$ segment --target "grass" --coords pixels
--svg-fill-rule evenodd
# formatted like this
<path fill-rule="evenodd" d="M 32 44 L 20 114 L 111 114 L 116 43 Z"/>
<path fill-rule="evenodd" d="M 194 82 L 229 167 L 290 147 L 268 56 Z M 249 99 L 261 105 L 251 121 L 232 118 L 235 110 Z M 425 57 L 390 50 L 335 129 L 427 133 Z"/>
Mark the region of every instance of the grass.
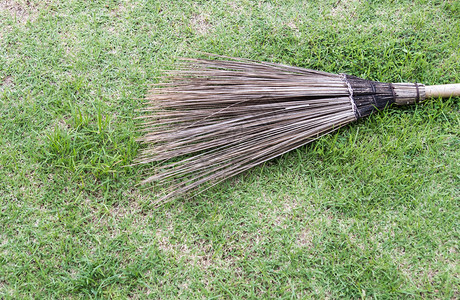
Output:
<path fill-rule="evenodd" d="M 333 72 L 344 72 L 373 80 L 421 82 L 431 84 L 460 82 L 460 1 L 450 1 L 238 1 L 61 1 L 15 0 L 0 3 L 0 298 L 262 298 L 459 298 L 459 237 L 460 135 L 458 98 L 433 100 L 408 108 L 391 108 L 221 184 L 192 199 L 180 199 L 159 208 L 152 207 L 155 192 L 135 187 L 146 167 L 128 167 L 138 151 L 133 119 L 149 85 L 180 56 L 195 56 L 198 51 L 277 62 Z"/>

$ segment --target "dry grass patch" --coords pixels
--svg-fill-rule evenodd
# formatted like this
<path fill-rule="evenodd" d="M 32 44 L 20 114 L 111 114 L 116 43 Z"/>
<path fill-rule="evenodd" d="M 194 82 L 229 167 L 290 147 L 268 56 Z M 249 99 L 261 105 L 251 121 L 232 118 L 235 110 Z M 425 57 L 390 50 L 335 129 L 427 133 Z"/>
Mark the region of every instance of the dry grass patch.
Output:
<path fill-rule="evenodd" d="M 347 19 L 354 16 L 358 7 L 361 3 L 361 0 L 339 0 L 332 8 L 330 12 L 330 16 L 341 20 Z"/>
<path fill-rule="evenodd" d="M 193 14 L 193 15 L 191 19 L 191 24 L 194 30 L 200 35 L 205 35 L 209 33 L 212 28 L 212 25 L 209 20 L 209 16 L 202 14 Z"/>
<path fill-rule="evenodd" d="M 29 21 L 31 22 L 35 21 L 38 16 L 39 10 L 37 6 L 28 2 L 30 1 L 25 2 L 21 1 L 21 2 L 17 1 L 5 0 L 0 2 L 0 14 L 4 13 L 9 15 L 20 23 L 25 23 Z"/>
<path fill-rule="evenodd" d="M 2 92 L 6 90 L 7 89 L 12 89 L 14 86 L 13 77 L 8 75 L 9 76 L 4 77 L 0 85 L 0 92 Z"/>

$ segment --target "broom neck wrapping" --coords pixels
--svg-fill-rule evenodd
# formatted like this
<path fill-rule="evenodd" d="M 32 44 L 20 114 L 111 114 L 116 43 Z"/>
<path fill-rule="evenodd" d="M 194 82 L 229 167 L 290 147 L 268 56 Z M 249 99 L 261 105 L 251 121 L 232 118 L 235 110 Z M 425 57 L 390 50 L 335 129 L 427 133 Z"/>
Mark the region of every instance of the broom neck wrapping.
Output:
<path fill-rule="evenodd" d="M 392 85 L 394 92 L 395 96 L 394 103 L 397 105 L 409 105 L 417 103 L 425 100 L 426 96 L 426 92 L 425 85 L 418 83 L 393 83 Z"/>
<path fill-rule="evenodd" d="M 382 110 L 387 106 L 395 102 L 398 97 L 402 97 L 403 95 L 402 91 L 397 94 L 396 89 L 391 83 L 387 83 L 368 80 L 346 74 L 343 78 L 349 89 L 349 94 L 357 119 L 366 117 L 376 110 Z"/>
<path fill-rule="evenodd" d="M 349 96 L 352 103 L 353 109 L 357 118 L 362 118 L 370 115 L 373 111 L 382 109 L 391 104 L 402 105 L 411 105 L 423 101 L 427 98 L 433 98 L 440 97 L 444 98 L 460 96 L 460 84 L 453 84 L 426 86 L 419 83 L 387 83 L 363 79 L 355 76 L 341 74 L 341 78 L 347 85 L 349 92 Z"/>
<path fill-rule="evenodd" d="M 460 96 L 460 84 L 453 84 L 426 86 L 419 83 L 387 83 L 372 81 L 349 75 L 345 75 L 343 78 L 349 88 L 350 96 L 355 107 L 354 109 L 357 118 L 362 118 L 367 116 L 376 110 L 380 110 L 393 103 L 398 106 L 409 105 L 424 101 L 427 98 L 435 98 L 439 97 L 444 98 Z"/>
<path fill-rule="evenodd" d="M 417 103 L 426 99 L 427 98 L 439 98 L 460 97 L 460 84 L 452 84 L 438 85 L 426 86 L 422 84 L 414 83 L 394 83 L 393 86 L 395 93 L 395 105 L 407 105 Z"/>

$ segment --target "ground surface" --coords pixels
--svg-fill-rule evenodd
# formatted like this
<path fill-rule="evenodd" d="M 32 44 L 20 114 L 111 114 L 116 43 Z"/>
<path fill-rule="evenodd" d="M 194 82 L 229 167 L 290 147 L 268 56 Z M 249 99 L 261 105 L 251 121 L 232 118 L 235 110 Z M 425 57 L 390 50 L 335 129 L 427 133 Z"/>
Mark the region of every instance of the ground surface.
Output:
<path fill-rule="evenodd" d="M 373 80 L 421 82 L 429 84 L 460 82 L 460 1 L 210 1 L 17 1 L 0 1 L 0 298 L 127 298 L 248 298 L 271 297 L 294 298 L 459 298 L 459 237 L 460 135 L 458 99 L 434 100 L 409 108 L 391 108 L 224 183 L 192 199 L 180 199 L 159 208 L 152 207 L 153 191 L 136 189 L 145 167 L 128 167 L 138 151 L 133 117 L 148 87 L 179 56 L 196 56 L 195 50 L 283 63 L 333 72 L 344 72 Z"/>

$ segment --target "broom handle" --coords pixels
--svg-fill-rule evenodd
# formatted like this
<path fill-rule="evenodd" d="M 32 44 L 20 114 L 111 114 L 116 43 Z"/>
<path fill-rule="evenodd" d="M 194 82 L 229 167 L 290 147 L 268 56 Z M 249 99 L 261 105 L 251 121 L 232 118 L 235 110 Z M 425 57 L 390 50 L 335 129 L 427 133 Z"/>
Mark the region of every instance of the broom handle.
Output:
<path fill-rule="evenodd" d="M 458 84 L 451 84 L 439 85 L 425 86 L 426 99 L 427 98 L 438 98 L 459 97 L 460 95 L 460 83 Z"/>

